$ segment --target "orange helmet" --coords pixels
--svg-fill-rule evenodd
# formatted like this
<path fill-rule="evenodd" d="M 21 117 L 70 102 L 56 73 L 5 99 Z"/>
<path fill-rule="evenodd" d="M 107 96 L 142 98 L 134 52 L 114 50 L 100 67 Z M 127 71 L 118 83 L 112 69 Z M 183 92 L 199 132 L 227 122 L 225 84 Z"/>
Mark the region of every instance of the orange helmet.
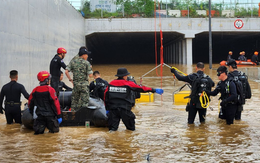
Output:
<path fill-rule="evenodd" d="M 258 52 L 256 51 L 253 53 L 256 55 L 258 55 Z"/>
<path fill-rule="evenodd" d="M 66 49 L 61 47 L 60 46 L 57 50 L 57 54 L 66 53 L 67 53 Z"/>
<path fill-rule="evenodd" d="M 46 79 L 50 79 L 51 77 L 50 73 L 47 71 L 42 71 L 38 73 L 37 77 L 40 82 L 46 81 L 44 80 Z"/>

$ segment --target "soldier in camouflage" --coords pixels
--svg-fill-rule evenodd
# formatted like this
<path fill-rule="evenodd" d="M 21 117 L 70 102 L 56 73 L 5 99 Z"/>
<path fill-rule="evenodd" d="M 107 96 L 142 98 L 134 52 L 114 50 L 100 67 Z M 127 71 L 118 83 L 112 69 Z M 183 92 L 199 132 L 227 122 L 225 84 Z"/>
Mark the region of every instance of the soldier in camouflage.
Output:
<path fill-rule="evenodd" d="M 89 83 L 88 78 L 91 77 L 93 72 L 90 63 L 87 61 L 88 55 L 92 53 L 86 49 L 88 48 L 82 46 L 79 50 L 78 57 L 74 57 L 70 62 L 66 69 L 65 73 L 69 80 L 70 81 L 72 82 L 74 86 L 72 92 L 71 101 L 72 99 L 71 106 L 72 111 L 76 111 L 80 109 L 82 107 L 86 107 L 88 106 L 89 98 L 89 91 L 88 87 Z M 69 74 L 70 70 L 73 74 L 73 81 L 71 78 Z"/>

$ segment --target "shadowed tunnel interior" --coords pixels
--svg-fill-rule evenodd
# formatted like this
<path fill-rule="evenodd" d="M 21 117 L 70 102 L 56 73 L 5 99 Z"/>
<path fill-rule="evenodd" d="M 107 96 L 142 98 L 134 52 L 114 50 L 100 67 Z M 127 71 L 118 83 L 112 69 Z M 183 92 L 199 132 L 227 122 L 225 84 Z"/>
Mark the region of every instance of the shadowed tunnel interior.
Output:
<path fill-rule="evenodd" d="M 245 51 L 245 56 L 250 60 L 255 50 L 259 51 L 260 49 L 260 34 L 256 32 L 252 33 L 246 32 L 215 32 L 213 33 L 212 34 L 212 62 L 214 63 L 218 63 L 226 59 L 229 51 L 233 51 L 232 59 L 233 58 L 237 60 L 239 56 L 239 52 L 244 51 Z M 204 32 L 206 33 L 197 34 L 193 40 L 193 63 L 196 63 L 200 61 L 207 63 L 209 62 L 209 41 L 208 32 Z"/>
<path fill-rule="evenodd" d="M 151 63 L 155 63 L 155 36 L 154 32 L 141 32 L 139 33 L 96 33 L 86 36 L 86 45 L 92 53 L 89 58 L 92 58 L 92 64 L 134 64 Z M 212 57 L 213 63 L 218 63 L 223 60 L 226 60 L 227 55 L 229 50 L 233 50 L 233 58 L 237 59 L 240 51 L 246 51 L 246 58 L 250 58 L 255 50 L 260 50 L 259 46 L 260 40 L 260 34 L 256 32 L 254 33 L 250 32 L 213 32 L 212 35 L 212 52 L 213 56 Z M 196 63 L 200 61 L 207 63 L 209 62 L 209 43 L 208 32 L 204 32 L 196 35 L 192 42 L 193 46 L 193 63 Z M 173 32 L 163 32 L 163 41 L 164 47 L 175 42 L 175 41 L 180 39 L 184 39 L 184 35 L 179 33 Z M 159 31 L 156 36 L 157 38 L 158 51 L 160 48 L 160 36 Z M 159 58 L 159 51 L 157 55 Z"/>

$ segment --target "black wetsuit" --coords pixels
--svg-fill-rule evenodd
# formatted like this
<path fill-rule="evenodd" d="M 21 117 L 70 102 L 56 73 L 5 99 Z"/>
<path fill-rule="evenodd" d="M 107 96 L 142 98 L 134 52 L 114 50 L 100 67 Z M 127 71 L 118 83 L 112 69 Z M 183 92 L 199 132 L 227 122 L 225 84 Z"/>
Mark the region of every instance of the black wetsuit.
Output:
<path fill-rule="evenodd" d="M 15 123 L 21 123 L 21 101 L 20 103 L 21 93 L 27 100 L 29 97 L 29 95 L 22 84 L 20 84 L 15 81 L 12 81 L 7 84 L 3 86 L 0 95 L 0 105 L 2 108 L 2 105 L 4 97 L 5 97 L 5 114 L 7 122 L 7 124 L 12 124 L 14 119 Z"/>
<path fill-rule="evenodd" d="M 60 73 L 60 68 L 66 69 L 66 67 L 65 63 L 64 63 L 62 58 L 61 58 L 56 54 L 52 60 L 51 59 L 50 66 L 50 73 L 52 77 L 51 80 L 51 85 L 55 90 L 57 94 L 58 97 L 59 95 L 59 84 L 61 72 Z"/>
<path fill-rule="evenodd" d="M 237 93 L 235 84 L 233 81 L 229 81 L 229 79 L 224 80 L 226 81 L 220 81 L 214 91 L 210 92 L 209 91 L 209 95 L 216 96 L 220 91 L 221 95 L 221 98 L 222 102 L 225 102 L 221 107 L 222 112 L 220 113 L 220 118 L 222 119 L 226 119 L 226 123 L 229 124 L 233 124 L 233 122 L 237 109 L 237 105 L 236 101 L 237 97 Z M 221 114 L 221 113 L 223 113 L 223 117 Z M 227 84 L 228 83 L 230 84 Z M 230 86 L 227 86 L 228 85 Z"/>
<path fill-rule="evenodd" d="M 253 55 L 251 59 L 251 61 L 257 64 L 258 66 L 259 64 L 258 59 L 258 55 Z"/>
<path fill-rule="evenodd" d="M 98 97 L 102 99 L 103 101 L 104 97 L 104 92 L 107 86 L 108 86 L 108 82 L 107 81 L 102 79 L 103 78 L 96 78 L 95 81 L 92 81 L 89 86 L 90 95 L 93 95 L 94 97 Z"/>
<path fill-rule="evenodd" d="M 238 108 L 236 112 L 235 117 L 236 120 L 240 120 L 241 118 L 241 114 L 243 110 L 243 105 L 238 105 Z M 245 74 L 241 72 L 241 74 L 239 71 L 235 70 L 232 72 L 228 73 L 228 77 L 229 79 L 233 79 L 235 75 L 236 77 L 237 75 L 237 77 L 242 74 Z M 250 94 L 250 97 L 248 98 L 251 98 L 251 89 L 248 81 L 246 78 L 245 86 L 247 94 Z"/>
<path fill-rule="evenodd" d="M 188 112 L 188 122 L 189 124 L 193 124 L 197 113 L 198 111 L 200 122 L 205 122 L 206 113 L 206 109 L 197 107 L 200 105 L 201 105 L 198 99 L 193 99 L 192 97 L 191 101 L 195 100 L 199 102 L 195 103 L 191 103 L 190 106 L 191 106 Z M 191 86 L 193 82 L 197 77 L 197 74 L 198 74 L 199 75 L 204 75 L 203 71 L 198 71 L 197 73 L 193 73 L 187 76 L 183 76 L 179 75 L 175 70 L 175 73 L 174 73 L 178 80 L 186 82 L 188 82 Z M 214 87 L 215 84 L 214 83 L 212 80 L 212 79 L 209 78 L 209 85 L 210 83 L 211 87 Z"/>
<path fill-rule="evenodd" d="M 65 91 L 72 91 L 72 88 L 71 88 L 64 83 L 65 82 L 59 81 L 59 91 L 63 91 L 63 88 L 65 88 Z"/>

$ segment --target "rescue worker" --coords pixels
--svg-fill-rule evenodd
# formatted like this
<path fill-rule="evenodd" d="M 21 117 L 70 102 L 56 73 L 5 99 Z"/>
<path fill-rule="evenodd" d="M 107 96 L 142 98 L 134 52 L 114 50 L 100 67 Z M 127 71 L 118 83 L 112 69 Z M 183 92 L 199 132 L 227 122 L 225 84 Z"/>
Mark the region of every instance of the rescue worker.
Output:
<path fill-rule="evenodd" d="M 1 90 L 0 97 L 0 104 L 1 108 L 0 109 L 0 113 L 3 114 L 3 111 L 4 109 L 5 113 L 7 124 L 12 124 L 13 122 L 22 124 L 21 123 L 21 101 L 20 103 L 21 93 L 27 100 L 29 97 L 29 95 L 22 84 L 18 83 L 17 84 L 18 76 L 18 72 L 17 70 L 14 70 L 10 71 L 10 77 L 11 81 L 3 86 Z M 5 110 L 2 106 L 4 97 L 5 99 L 5 103 L 4 101 L 5 106 Z"/>
<path fill-rule="evenodd" d="M 237 70 L 237 64 L 235 60 L 232 60 L 227 63 L 228 69 L 229 70 L 228 77 L 230 80 L 234 80 L 234 78 L 238 78 L 242 83 L 243 87 L 243 98 L 246 99 L 251 98 L 251 90 L 248 80 L 247 76 L 242 72 Z M 241 120 L 241 113 L 243 110 L 243 105 L 239 105 L 238 103 L 238 108 L 235 115 L 235 120 Z"/>
<path fill-rule="evenodd" d="M 40 83 L 39 82 L 40 85 L 33 89 L 32 93 L 30 95 L 28 103 L 29 108 L 30 112 L 33 115 L 35 111 L 37 117 L 34 121 L 33 128 L 35 132 L 34 135 L 43 134 L 45 129 L 45 128 L 49 129 L 49 133 L 54 133 L 59 132 L 59 125 L 62 121 L 61 115 L 60 104 L 55 92 L 54 88 L 53 88 L 49 86 L 51 78 L 51 76 L 49 72 L 45 71 L 42 71 L 38 73 L 37 77 Z"/>
<path fill-rule="evenodd" d="M 58 97 L 59 95 L 59 90 L 60 74 L 61 76 L 60 71 L 61 71 L 60 68 L 66 69 L 66 66 L 63 60 L 64 59 L 67 52 L 64 48 L 61 47 L 57 49 L 57 53 L 53 58 L 50 63 L 50 73 L 52 77 L 51 84 L 51 85 L 55 90 L 57 94 Z"/>
<path fill-rule="evenodd" d="M 259 65 L 258 58 L 258 53 L 259 52 L 255 51 L 253 57 L 252 55 L 251 61 L 257 64 L 258 65 Z"/>
<path fill-rule="evenodd" d="M 220 66 L 217 70 L 217 75 L 220 81 L 217 85 L 214 91 L 210 92 L 211 91 L 206 91 L 206 93 L 215 97 L 220 91 L 221 95 L 220 99 L 222 100 L 220 104 L 221 106 L 220 118 L 222 119 L 226 119 L 226 124 L 231 125 L 229 124 L 233 124 L 234 119 L 237 109 L 237 92 L 235 83 L 231 80 L 228 79 L 227 72 L 227 68 L 224 66 Z"/>
<path fill-rule="evenodd" d="M 245 52 L 243 50 L 241 53 L 240 51 L 240 56 L 238 58 L 239 61 L 247 61 L 247 58 L 245 56 Z M 231 61 L 230 59 L 229 61 Z"/>
<path fill-rule="evenodd" d="M 103 100 L 104 98 L 104 92 L 107 86 L 108 86 L 108 82 L 105 80 L 101 78 L 101 73 L 100 75 L 99 71 L 94 71 L 93 74 L 94 81 L 91 82 L 89 86 L 89 91 L 92 96 L 97 97 L 98 97 Z"/>
<path fill-rule="evenodd" d="M 72 88 L 71 88 L 65 84 L 62 80 L 63 80 L 63 76 L 64 76 L 62 71 L 60 71 L 61 75 L 60 76 L 59 87 L 59 91 L 63 91 L 63 87 L 65 90 L 66 91 L 72 91 Z"/>
<path fill-rule="evenodd" d="M 142 92 L 155 92 L 159 94 L 163 94 L 163 90 L 161 89 L 154 89 L 149 87 L 141 86 L 138 85 L 131 81 L 127 81 L 127 77 L 130 73 L 128 72 L 126 68 L 119 68 L 116 75 L 118 78 L 110 82 L 104 93 L 104 99 L 106 108 L 108 111 L 108 123 L 109 131 L 116 131 L 118 128 L 121 118 L 126 128 L 126 129 L 134 131 L 135 129 L 135 115 L 131 110 L 132 106 L 132 102 L 131 100 L 132 96 L 131 91 Z"/>
<path fill-rule="evenodd" d="M 232 60 L 232 56 L 233 52 L 231 51 L 229 51 L 227 58 L 227 63 L 231 58 Z"/>
<path fill-rule="evenodd" d="M 181 81 L 188 82 L 191 86 L 190 103 L 188 103 L 186 110 L 187 112 L 188 110 L 188 124 L 193 124 L 197 113 L 198 111 L 200 123 L 204 123 L 205 121 L 206 114 L 207 108 L 204 108 L 202 107 L 199 99 L 200 95 L 203 92 L 200 90 L 206 91 L 204 90 L 209 90 L 209 92 L 214 85 L 215 85 L 211 78 L 205 74 L 204 73 L 205 68 L 204 67 L 204 63 L 200 62 L 198 62 L 196 68 L 196 73 L 189 74 L 188 76 L 182 76 L 177 73 L 174 67 L 173 69 L 172 67 L 171 72 L 175 75 L 177 79 Z M 205 83 L 201 83 L 199 82 L 203 82 L 202 78 L 204 78 Z M 205 88 L 201 88 L 202 85 Z"/>
<path fill-rule="evenodd" d="M 82 46 L 79 50 L 79 56 L 72 59 L 66 69 L 65 73 L 70 81 L 73 82 L 74 87 L 73 88 L 71 98 L 72 102 L 71 103 L 71 109 L 72 111 L 76 111 L 83 107 L 87 107 L 89 102 L 89 87 L 88 89 L 89 81 L 89 77 L 92 77 L 93 73 L 90 63 L 87 61 L 88 55 L 92 53 L 86 49 L 88 48 Z M 73 74 L 73 81 L 72 78 L 71 79 L 69 72 L 71 71 Z"/>

